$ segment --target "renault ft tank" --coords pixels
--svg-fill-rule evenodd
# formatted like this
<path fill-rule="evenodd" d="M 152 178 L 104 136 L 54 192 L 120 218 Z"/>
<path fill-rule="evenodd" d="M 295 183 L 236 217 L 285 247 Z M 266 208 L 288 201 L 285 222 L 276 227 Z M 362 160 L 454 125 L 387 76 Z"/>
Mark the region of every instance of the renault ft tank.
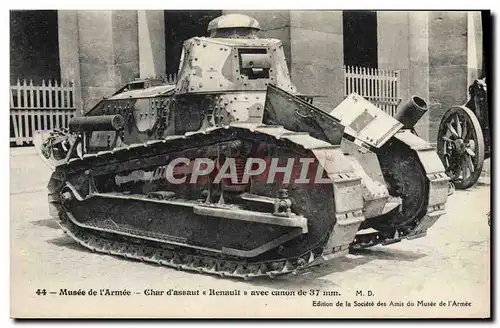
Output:
<path fill-rule="evenodd" d="M 39 137 L 37 143 L 46 161 L 55 169 L 48 185 L 50 209 L 62 229 L 77 242 L 90 250 L 197 272 L 242 278 L 278 275 L 300 271 L 348 253 L 352 248 L 386 244 L 424 236 L 437 219 L 444 214 L 449 179 L 435 150 L 412 132 L 413 126 L 427 109 L 425 101 L 415 96 L 401 108 L 396 119 L 388 115 L 358 95 L 352 94 L 329 113 L 314 106 L 307 96 L 298 94 L 290 78 L 280 40 L 257 38 L 259 24 L 255 19 L 241 15 L 225 15 L 214 20 L 207 26 L 211 37 L 194 37 L 184 42 L 177 83 L 172 85 L 155 80 L 134 81 L 100 102 L 83 116 L 72 119 L 67 132 L 57 131 L 47 139 Z"/>

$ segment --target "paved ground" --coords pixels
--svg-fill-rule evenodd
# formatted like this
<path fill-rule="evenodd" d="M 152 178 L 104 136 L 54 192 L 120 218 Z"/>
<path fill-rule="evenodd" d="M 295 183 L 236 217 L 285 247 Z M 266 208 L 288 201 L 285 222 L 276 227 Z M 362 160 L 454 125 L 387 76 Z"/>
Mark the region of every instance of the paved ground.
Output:
<path fill-rule="evenodd" d="M 490 230 L 486 220 L 490 205 L 490 190 L 488 185 L 481 184 L 466 191 L 458 191 L 449 198 L 446 216 L 442 217 L 429 232 L 427 237 L 383 247 L 378 247 L 334 261 L 309 273 L 272 280 L 236 281 L 189 273 L 93 253 L 81 248 L 59 230 L 56 223 L 48 217 L 45 187 L 51 173 L 37 157 L 32 148 L 16 148 L 11 150 L 11 314 L 15 316 L 141 316 L 308 316 L 317 317 L 356 316 L 467 316 L 484 317 L 489 315 L 490 293 L 489 270 Z M 295 296 L 226 296 L 144 296 L 144 290 L 149 288 L 160 290 L 229 290 L 269 292 L 276 291 L 295 292 Z M 37 289 L 58 292 L 62 288 L 81 290 L 98 289 L 128 290 L 143 294 L 121 297 L 36 295 Z M 313 301 L 335 302 L 340 301 L 368 301 L 403 301 L 405 307 L 384 307 L 354 306 L 347 308 L 311 306 Z M 436 301 L 470 301 L 471 307 L 407 306 L 410 301 Z M 316 293 L 314 289 L 320 289 L 319 297 L 297 296 L 300 290 Z M 322 296 L 324 291 L 338 291 L 341 296 Z M 355 290 L 364 290 L 365 296 L 356 298 Z M 369 289 L 375 296 L 366 296 Z"/>

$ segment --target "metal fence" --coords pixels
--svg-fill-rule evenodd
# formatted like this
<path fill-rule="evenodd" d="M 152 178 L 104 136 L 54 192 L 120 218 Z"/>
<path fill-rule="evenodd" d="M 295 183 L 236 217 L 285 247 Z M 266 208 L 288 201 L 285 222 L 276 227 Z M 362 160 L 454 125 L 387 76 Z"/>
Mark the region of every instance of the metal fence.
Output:
<path fill-rule="evenodd" d="M 47 84 L 43 79 L 41 85 L 33 85 L 33 80 L 20 82 L 18 79 L 17 84 L 10 87 L 10 141 L 19 145 L 32 143 L 34 131 L 40 130 L 44 131 L 56 128 L 63 128 L 68 126 L 68 122 L 75 114 L 76 109 L 75 102 L 75 86 L 73 82 L 66 84 L 57 84 L 59 82 L 48 80 Z"/>
<path fill-rule="evenodd" d="M 175 73 L 167 73 L 164 77 L 166 83 L 169 84 L 176 84 L 177 82 L 177 74 Z"/>
<path fill-rule="evenodd" d="M 399 73 L 398 71 L 351 66 L 344 66 L 344 93 L 345 97 L 354 92 L 365 98 L 390 115 L 394 116 L 398 106 L 402 99 L 400 96 Z"/>

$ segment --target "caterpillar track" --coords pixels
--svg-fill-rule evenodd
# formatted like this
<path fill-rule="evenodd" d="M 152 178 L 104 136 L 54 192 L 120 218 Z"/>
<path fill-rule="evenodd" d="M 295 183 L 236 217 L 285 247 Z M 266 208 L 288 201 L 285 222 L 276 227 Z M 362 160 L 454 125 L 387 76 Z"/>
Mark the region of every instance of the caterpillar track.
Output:
<path fill-rule="evenodd" d="M 321 249 L 309 252 L 298 258 L 267 261 L 249 264 L 244 261 L 217 258 L 207 254 L 191 254 L 188 250 L 178 249 L 165 249 L 160 242 L 151 241 L 142 245 L 137 245 L 118 241 L 99 236 L 95 230 L 116 236 L 123 237 L 132 236 L 128 232 L 78 224 L 74 219 L 68 219 L 59 221 L 60 228 L 81 245 L 93 251 L 160 265 L 186 271 L 216 275 L 221 277 L 238 278 L 246 280 L 258 277 L 266 277 L 273 278 L 277 276 L 288 274 L 296 274 L 307 268 L 322 263 L 323 259 L 320 255 Z"/>
<path fill-rule="evenodd" d="M 349 165 L 339 146 L 332 145 L 303 133 L 291 132 L 281 127 L 245 124 L 237 126 L 216 128 L 200 132 L 115 149 L 72 159 L 57 166 L 49 185 L 49 201 L 62 229 L 83 246 L 93 251 L 164 265 L 178 269 L 227 277 L 248 279 L 263 276 L 270 277 L 299 272 L 333 258 L 345 255 L 352 248 L 372 246 L 378 244 L 388 244 L 407 238 L 421 237 L 443 212 L 443 205 L 434 205 L 423 217 L 414 219 L 402 236 L 390 237 L 380 232 L 367 235 L 356 235 L 360 226 L 365 219 L 362 212 L 363 201 L 361 195 L 362 182 Z M 314 230 L 315 218 L 309 218 L 307 228 L 291 233 L 291 243 L 276 244 L 277 249 L 284 246 L 289 250 L 281 254 L 273 249 L 253 257 L 243 257 L 234 252 L 176 241 L 172 237 L 147 229 L 134 228 L 127 225 L 127 219 L 118 224 L 114 219 L 88 216 L 101 205 L 87 202 L 97 197 L 108 197 L 105 199 L 124 199 L 130 202 L 152 203 L 169 205 L 176 199 L 160 200 L 151 197 L 147 194 L 137 195 L 114 191 L 100 192 L 97 181 L 107 175 L 109 168 L 115 173 L 116 168 L 130 172 L 132 168 L 126 168 L 132 159 L 136 161 L 142 158 L 140 165 L 136 165 L 132 169 L 147 169 L 152 164 L 157 166 L 165 163 L 158 160 L 175 151 L 185 154 L 194 148 L 202 149 L 204 140 L 206 145 L 223 144 L 237 139 L 266 141 L 267 145 L 275 143 L 295 149 L 299 153 L 314 154 L 316 160 L 330 158 L 336 165 L 323 164 L 331 170 L 326 172 L 331 181 L 330 188 L 335 189 L 335 194 L 331 194 L 336 219 L 321 227 L 329 226 L 321 237 L 318 229 Z M 199 199 L 190 201 L 195 206 L 220 209 L 241 210 L 241 205 L 213 203 Z M 309 234 L 311 229 L 316 234 L 304 245 L 293 245 L 295 238 Z M 433 174 L 430 186 L 440 187 L 444 181 L 442 176 Z M 311 186 L 286 186 L 290 189 L 298 188 L 304 193 L 315 192 Z M 87 177 L 78 189 L 70 183 L 81 179 Z M 81 207 L 76 203 L 85 203 L 86 209 L 80 214 Z M 347 202 L 344 198 L 347 192 L 351 199 Z M 127 215 L 127 210 L 122 211 L 123 215 Z M 67 197 L 69 191 L 72 197 Z"/>
<path fill-rule="evenodd" d="M 105 172 L 106 166 L 119 167 L 119 162 L 109 163 L 110 157 L 121 158 L 123 164 L 129 161 L 128 157 L 138 159 L 141 153 L 154 161 L 165 150 L 179 149 L 183 154 L 190 149 L 190 143 L 196 143 L 197 148 L 203 148 L 199 140 L 204 140 L 209 144 L 213 144 L 215 140 L 226 142 L 234 139 L 236 135 L 252 139 L 280 141 L 302 152 L 309 152 L 321 160 L 328 157 L 341 160 L 343 156 L 338 146 L 334 146 L 301 133 L 292 132 L 279 127 L 253 125 L 253 128 L 235 127 L 218 128 L 161 141 L 150 142 L 91 155 L 86 155 L 81 159 L 72 159 L 66 163 L 58 165 L 50 183 L 51 189 L 49 199 L 57 214 L 61 228 L 82 245 L 94 251 L 147 261 L 187 270 L 215 274 L 229 277 L 250 278 L 260 276 L 274 276 L 294 272 L 316 264 L 326 257 L 330 258 L 347 253 L 352 240 L 360 224 L 364 220 L 361 209 L 362 201 L 359 192 L 358 201 L 351 207 L 341 206 L 336 213 L 337 220 L 327 224 L 332 231 L 325 232 L 323 237 L 314 239 L 317 244 L 298 251 L 292 256 L 282 257 L 276 255 L 274 260 L 255 261 L 232 256 L 225 256 L 223 250 L 191 245 L 182 245 L 162 238 L 161 234 L 122 227 L 116 223 L 98 219 L 89 225 L 78 221 L 69 209 L 79 206 L 68 206 L 60 196 L 69 191 L 75 198 L 74 202 L 81 202 L 100 195 L 96 188 L 94 179 L 99 179 L 99 174 L 95 174 L 88 183 L 94 185 L 84 197 L 69 181 L 78 180 L 77 176 L 89 176 L 86 167 L 92 167 L 94 172 Z M 341 189 L 343 185 L 349 184 L 361 188 L 361 180 L 345 165 L 335 165 L 333 170 L 326 172 L 331 179 L 331 187 Z M 118 195 L 114 193 L 107 196 L 121 197 L 130 200 L 141 198 L 143 202 L 163 202 L 154 199 L 150 199 L 145 195 L 138 196 Z M 331 235 L 344 237 L 338 242 L 329 244 L 330 250 L 324 249 Z M 239 208 L 230 204 L 212 204 L 216 208 Z M 116 238 L 135 242 L 124 248 L 125 242 L 116 242 Z M 145 161 L 143 165 L 134 167 L 134 169 L 145 169 L 149 164 Z M 209 206 L 206 201 L 196 201 L 204 206 Z"/>

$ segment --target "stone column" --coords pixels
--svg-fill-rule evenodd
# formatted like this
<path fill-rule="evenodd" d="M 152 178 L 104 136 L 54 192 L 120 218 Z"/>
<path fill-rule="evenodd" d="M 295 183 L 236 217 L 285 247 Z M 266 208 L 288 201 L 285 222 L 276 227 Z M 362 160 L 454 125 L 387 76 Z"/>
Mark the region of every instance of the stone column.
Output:
<path fill-rule="evenodd" d="M 429 63 L 428 40 L 428 12 L 421 11 L 409 12 L 383 12 L 377 12 L 378 65 L 382 69 L 399 70 L 400 74 L 400 95 L 404 103 L 411 95 L 416 95 L 426 100 L 430 106 L 429 112 L 423 116 L 416 125 L 415 129 L 418 135 L 424 139 L 429 141 L 429 113 L 435 107 L 429 100 Z"/>
<path fill-rule="evenodd" d="M 75 84 L 75 93 L 74 98 L 77 116 L 84 114 L 82 108 L 81 88 L 80 75 L 79 52 L 78 27 L 78 12 L 73 10 L 58 10 L 58 36 L 61 77 L 61 82 L 65 84 L 72 82 Z"/>
<path fill-rule="evenodd" d="M 60 49 L 61 71 L 62 78 L 77 78 L 79 73 L 79 82 L 75 81 L 79 87 L 80 85 L 82 109 L 85 112 L 92 108 L 100 99 L 113 93 L 118 88 L 127 82 L 139 76 L 139 57 L 137 11 L 120 11 L 96 10 L 95 11 L 59 12 L 61 16 L 59 29 L 60 39 Z"/>
<path fill-rule="evenodd" d="M 114 65 L 114 84 L 115 90 L 134 79 L 139 77 L 139 45 L 138 22 L 137 11 L 133 10 L 117 10 L 112 12 L 111 20 L 112 32 L 113 60 L 112 64 Z"/>
<path fill-rule="evenodd" d="M 416 125 L 415 129 L 419 136 L 428 141 L 434 144 L 435 140 L 429 140 L 429 116 L 436 106 L 429 101 L 429 35 L 428 31 L 429 21 L 429 14 L 425 11 L 408 12 L 408 25 L 409 37 L 408 41 L 409 45 L 409 95 L 416 95 L 426 100 L 429 106 L 429 110 L 419 121 Z"/>
<path fill-rule="evenodd" d="M 468 92 L 468 81 L 467 44 L 468 40 L 467 33 L 467 13 L 458 11 L 450 12 L 429 11 L 428 13 L 429 17 L 429 70 L 429 95 L 431 103 L 438 103 L 442 106 L 437 107 L 430 111 L 429 120 L 429 137 L 431 142 L 436 142 L 439 124 L 445 111 L 455 105 L 462 105 L 466 103 Z"/>
<path fill-rule="evenodd" d="M 139 10 L 138 15 L 139 55 L 140 77 L 143 78 L 159 76 L 164 76 L 166 72 L 165 43 L 165 31 L 164 10 Z"/>
<path fill-rule="evenodd" d="M 291 71 L 292 80 L 297 87 L 298 93 L 326 96 L 314 100 L 315 105 L 329 112 L 344 99 L 343 44 L 343 27 L 341 11 L 290 11 Z"/>
<path fill-rule="evenodd" d="M 399 70 L 399 82 L 400 94 L 403 103 L 409 96 L 409 71 L 408 22 L 408 12 L 399 12 L 395 11 L 391 12 L 383 11 L 377 12 L 377 40 L 378 62 L 378 68 L 382 69 L 395 70 Z"/>
<path fill-rule="evenodd" d="M 467 84 L 470 85 L 474 82 L 473 81 L 481 77 L 483 73 L 482 71 L 483 59 L 482 29 L 481 16 L 481 12 L 467 12 L 467 55 L 468 73 Z"/>

